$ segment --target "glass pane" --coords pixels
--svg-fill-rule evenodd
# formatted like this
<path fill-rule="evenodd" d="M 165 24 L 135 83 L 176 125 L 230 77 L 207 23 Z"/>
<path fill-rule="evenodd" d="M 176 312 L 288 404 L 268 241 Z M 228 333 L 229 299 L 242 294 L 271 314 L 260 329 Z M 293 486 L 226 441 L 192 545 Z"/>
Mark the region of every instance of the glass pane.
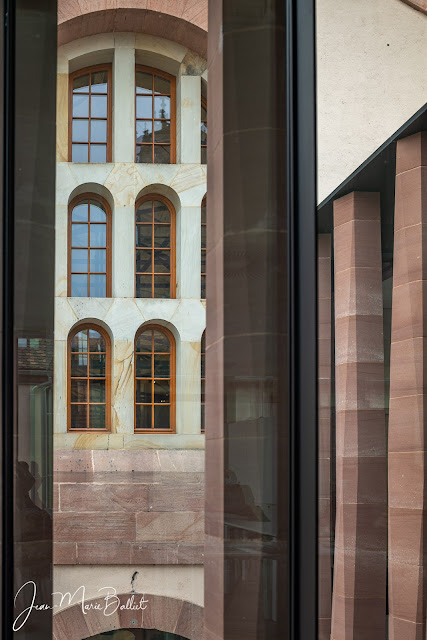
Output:
<path fill-rule="evenodd" d="M 170 351 L 170 345 L 169 338 L 163 333 L 159 331 L 154 331 L 154 352 L 167 353 Z"/>
<path fill-rule="evenodd" d="M 171 254 L 170 250 L 164 251 L 166 250 L 156 250 L 154 253 L 155 258 L 154 263 L 154 273 L 170 273 L 170 254 Z"/>
<path fill-rule="evenodd" d="M 106 247 L 106 224 L 90 224 L 90 247 Z"/>
<path fill-rule="evenodd" d="M 89 120 L 73 120 L 72 127 L 72 140 L 75 142 L 87 142 L 88 140 L 89 124 Z"/>
<path fill-rule="evenodd" d="M 154 427 L 161 429 L 166 429 L 170 428 L 170 405 L 163 406 L 159 405 L 154 405 Z"/>
<path fill-rule="evenodd" d="M 88 284 L 87 275 L 79 274 L 72 274 L 71 279 L 71 297 L 88 297 Z"/>
<path fill-rule="evenodd" d="M 97 72 L 93 72 L 91 78 L 91 93 L 107 93 L 108 71 L 99 71 Z"/>
<path fill-rule="evenodd" d="M 136 212 L 136 222 L 152 222 L 152 201 L 150 200 L 144 202 L 140 204 Z"/>
<path fill-rule="evenodd" d="M 74 336 L 71 342 L 71 352 L 86 352 L 88 345 L 88 330 L 82 330 Z"/>
<path fill-rule="evenodd" d="M 150 330 L 139 335 L 136 341 L 136 352 L 151 352 L 152 344 L 152 333 Z"/>
<path fill-rule="evenodd" d="M 88 206 L 87 201 L 85 201 L 81 203 L 76 205 L 73 209 L 72 214 L 72 220 L 73 222 L 82 221 L 87 221 L 88 219 Z"/>
<path fill-rule="evenodd" d="M 94 275 L 90 274 L 90 297 L 106 297 L 106 275 Z"/>
<path fill-rule="evenodd" d="M 148 73 L 137 71 L 136 76 L 136 89 L 137 93 L 141 94 L 152 93 L 153 83 L 153 76 Z"/>
<path fill-rule="evenodd" d="M 80 118 L 78 117 L 87 118 L 89 115 L 89 95 L 73 95 L 73 114 L 72 114 L 74 118 Z"/>
<path fill-rule="evenodd" d="M 152 277 L 144 275 L 136 275 L 136 297 L 141 298 L 152 298 Z"/>
<path fill-rule="evenodd" d="M 206 147 L 203 147 L 201 150 L 201 163 L 203 164 L 207 164 L 207 151 Z"/>
<path fill-rule="evenodd" d="M 87 426 L 87 405 L 71 405 L 71 428 L 76 429 L 85 429 Z"/>
<path fill-rule="evenodd" d="M 107 142 L 107 120 L 91 120 L 91 142 Z"/>
<path fill-rule="evenodd" d="M 90 250 L 90 270 L 93 272 L 106 272 L 106 250 L 105 249 L 101 250 Z"/>
<path fill-rule="evenodd" d="M 94 201 L 90 201 L 90 216 L 91 222 L 106 222 L 107 218 L 107 215 L 102 205 Z"/>
<path fill-rule="evenodd" d="M 88 145 L 82 144 L 72 144 L 72 161 L 79 163 L 88 163 Z"/>
<path fill-rule="evenodd" d="M 151 406 L 149 405 L 137 405 L 135 414 L 136 420 L 135 425 L 136 429 L 148 429 L 152 427 Z"/>
<path fill-rule="evenodd" d="M 71 377 L 87 377 L 87 354 L 77 354 L 71 353 Z"/>
<path fill-rule="evenodd" d="M 202 123 L 201 126 L 201 143 L 202 145 L 206 145 L 207 143 L 207 125 L 204 123 Z"/>
<path fill-rule="evenodd" d="M 206 224 L 207 221 L 206 216 L 206 205 L 204 204 L 202 204 L 201 211 L 201 220 L 202 224 Z"/>
<path fill-rule="evenodd" d="M 152 96 L 137 96 L 136 101 L 136 118 L 145 118 L 149 119 L 153 117 Z"/>
<path fill-rule="evenodd" d="M 202 225 L 201 230 L 201 241 L 202 247 L 206 247 L 206 229 L 207 229 L 206 225 Z"/>
<path fill-rule="evenodd" d="M 89 329 L 89 352 L 106 352 L 106 345 L 105 340 L 101 333 L 93 329 Z"/>
<path fill-rule="evenodd" d="M 136 156 L 136 162 L 139 163 L 151 163 L 153 162 L 152 155 L 152 146 L 150 145 L 141 145 L 137 147 Z"/>
<path fill-rule="evenodd" d="M 106 429 L 105 405 L 89 405 L 89 427 L 92 429 Z"/>
<path fill-rule="evenodd" d="M 170 355 L 160 355 L 154 354 L 154 378 L 170 378 Z"/>
<path fill-rule="evenodd" d="M 206 276 L 204 275 L 202 276 L 201 277 L 201 299 L 206 299 Z"/>
<path fill-rule="evenodd" d="M 136 403 L 152 403 L 152 384 L 151 380 L 136 380 Z"/>
<path fill-rule="evenodd" d="M 74 272 L 88 272 L 88 253 L 86 249 L 80 250 L 74 249 L 72 250 L 71 265 L 71 270 Z"/>
<path fill-rule="evenodd" d="M 170 143 L 170 121 L 155 121 L 155 143 Z"/>
<path fill-rule="evenodd" d="M 142 224 L 136 226 L 136 246 L 141 247 L 152 247 L 152 225 L 146 225 Z"/>
<path fill-rule="evenodd" d="M 90 402 L 95 403 L 105 403 L 106 395 L 105 390 L 106 392 L 106 385 L 105 380 L 90 380 L 89 387 L 89 394 Z"/>
<path fill-rule="evenodd" d="M 151 370 L 151 355 L 147 354 L 141 354 L 137 353 L 135 358 L 136 362 L 136 377 L 149 378 L 152 376 Z"/>
<path fill-rule="evenodd" d="M 154 382 L 154 403 L 170 403 L 170 381 L 158 381 L 158 380 Z"/>
<path fill-rule="evenodd" d="M 138 120 L 136 123 L 136 139 L 137 143 L 151 143 L 153 140 L 153 124 L 152 120 Z"/>
<path fill-rule="evenodd" d="M 89 92 L 89 74 L 84 74 L 86 75 L 83 75 L 73 79 L 73 92 Z"/>
<path fill-rule="evenodd" d="M 206 252 L 207 251 L 203 250 L 201 252 L 201 271 L 202 273 L 206 273 Z"/>
<path fill-rule="evenodd" d="M 72 247 L 88 247 L 88 224 L 83 224 L 77 223 L 72 225 Z"/>
<path fill-rule="evenodd" d="M 170 212 L 166 204 L 160 201 L 154 201 L 154 221 L 160 223 L 170 223 Z"/>
<path fill-rule="evenodd" d="M 170 94 L 171 92 L 171 85 L 170 81 L 160 76 L 156 75 L 154 81 L 154 89 L 155 93 L 160 94 Z"/>
<path fill-rule="evenodd" d="M 155 225 L 154 230 L 154 246 L 158 248 L 166 247 L 170 247 L 170 239 L 171 229 L 170 225 Z"/>
<path fill-rule="evenodd" d="M 154 163 L 161 164 L 169 164 L 170 162 L 170 147 L 168 146 L 163 146 L 155 145 L 154 156 Z"/>
<path fill-rule="evenodd" d="M 154 298 L 170 298 L 170 276 L 162 275 L 155 275 L 154 278 Z"/>
<path fill-rule="evenodd" d="M 202 380 L 201 383 L 201 402 L 204 403 L 205 401 L 205 380 Z"/>
<path fill-rule="evenodd" d="M 165 96 L 154 97 L 154 118 L 159 119 L 170 119 L 171 115 L 170 106 L 171 101 L 169 97 Z"/>
<path fill-rule="evenodd" d="M 107 159 L 107 146 L 102 144 L 98 145 L 94 145 L 92 144 L 90 148 L 90 155 L 91 153 L 90 162 L 93 163 L 106 163 Z"/>
<path fill-rule="evenodd" d="M 87 401 L 87 380 L 75 380 L 71 379 L 71 402 L 78 402 L 83 403 Z"/>
<path fill-rule="evenodd" d="M 152 251 L 143 250 L 137 249 L 136 252 L 136 273 L 152 273 Z"/>
<path fill-rule="evenodd" d="M 89 373 L 90 377 L 105 377 L 105 354 L 89 354 Z"/>
<path fill-rule="evenodd" d="M 97 96 L 91 95 L 91 117 L 106 118 L 107 116 L 107 96 Z"/>
<path fill-rule="evenodd" d="M 203 121 L 207 121 L 207 111 L 203 104 L 201 106 L 201 120 Z"/>

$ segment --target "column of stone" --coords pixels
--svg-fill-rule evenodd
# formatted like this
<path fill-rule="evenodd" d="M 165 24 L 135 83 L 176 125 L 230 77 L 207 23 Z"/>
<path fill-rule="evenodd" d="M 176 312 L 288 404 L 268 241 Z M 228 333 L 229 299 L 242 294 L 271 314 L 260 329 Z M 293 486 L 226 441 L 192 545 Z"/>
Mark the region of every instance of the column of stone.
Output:
<path fill-rule="evenodd" d="M 367 638 L 386 639 L 386 544 L 387 486 L 384 395 L 384 365 L 380 203 L 379 194 L 353 192 L 334 202 L 335 325 L 336 421 L 336 526 L 331 640 L 361 640 Z"/>
<path fill-rule="evenodd" d="M 425 563 L 427 551 L 426 532 L 427 527 L 426 506 L 426 416 L 427 389 L 425 379 L 427 322 L 425 316 L 427 292 L 427 132 L 422 132 L 397 142 L 396 175 L 394 258 L 390 379 L 389 458 L 389 554 L 390 640 L 424 640 L 426 636 L 426 608 L 427 580 Z"/>
<path fill-rule="evenodd" d="M 113 122 L 113 162 L 135 162 L 135 35 L 131 33 L 115 34 L 115 44 L 113 70 L 113 111 L 114 115 Z"/>
<path fill-rule="evenodd" d="M 182 163 L 195 163 L 200 164 L 201 158 L 201 132 L 200 128 L 201 116 L 201 77 L 198 75 L 184 75 L 185 69 L 183 69 L 177 80 L 177 102 L 178 108 L 177 112 L 178 116 L 177 121 L 177 162 Z"/>
<path fill-rule="evenodd" d="M 318 239 L 318 327 L 319 413 L 319 419 L 318 423 L 319 433 L 319 632 L 318 636 L 319 640 L 330 640 L 332 593 L 332 558 L 331 535 L 331 344 L 332 340 L 331 311 L 331 234 L 321 234 Z"/>

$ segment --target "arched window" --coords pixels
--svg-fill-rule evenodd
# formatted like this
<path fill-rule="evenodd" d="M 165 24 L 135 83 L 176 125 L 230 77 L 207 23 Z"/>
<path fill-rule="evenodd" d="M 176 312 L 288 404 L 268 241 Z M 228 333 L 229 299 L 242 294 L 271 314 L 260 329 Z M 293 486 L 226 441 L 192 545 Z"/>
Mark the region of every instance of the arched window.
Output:
<path fill-rule="evenodd" d="M 164 164 L 175 163 L 176 144 L 175 140 L 176 122 L 176 111 L 175 78 L 164 72 L 138 65 L 136 69 L 136 163 L 153 163 Z"/>
<path fill-rule="evenodd" d="M 142 197 L 136 204 L 136 298 L 175 298 L 175 212 L 173 207 L 167 199 L 157 195 Z"/>
<path fill-rule="evenodd" d="M 102 163 L 111 162 L 112 101 L 111 96 L 111 63 L 80 70 L 70 75 L 69 134 L 69 161 L 84 163 Z"/>
<path fill-rule="evenodd" d="M 110 392 L 110 363 L 111 359 L 109 335 L 100 327 L 92 324 L 86 324 L 78 327 L 70 333 L 68 341 L 68 430 L 73 431 L 78 430 L 103 431 L 110 430 L 111 417 L 110 408 L 111 397 Z"/>
<path fill-rule="evenodd" d="M 201 164 L 207 164 L 207 104 L 206 99 L 202 96 L 201 105 Z"/>
<path fill-rule="evenodd" d="M 201 211 L 201 298 L 204 299 L 206 298 L 206 238 L 207 224 L 206 211 L 207 213 L 206 204 L 206 197 L 202 200 Z"/>
<path fill-rule="evenodd" d="M 205 355 L 206 331 L 204 331 L 201 341 L 201 431 L 204 432 L 205 430 Z"/>
<path fill-rule="evenodd" d="M 90 194 L 83 194 L 72 201 L 69 208 L 68 243 L 69 248 L 68 255 L 68 295 L 72 297 L 111 297 L 111 212 L 107 202 L 103 198 Z"/>
<path fill-rule="evenodd" d="M 135 338 L 135 430 L 149 432 L 156 430 L 171 432 L 175 430 L 175 342 L 171 332 L 160 326 L 148 325 L 141 328 Z"/>

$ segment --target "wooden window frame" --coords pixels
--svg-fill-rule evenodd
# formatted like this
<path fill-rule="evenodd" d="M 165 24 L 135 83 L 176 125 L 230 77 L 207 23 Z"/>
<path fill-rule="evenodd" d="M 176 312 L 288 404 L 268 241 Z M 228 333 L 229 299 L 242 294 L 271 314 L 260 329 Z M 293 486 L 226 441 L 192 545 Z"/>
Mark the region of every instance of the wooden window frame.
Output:
<path fill-rule="evenodd" d="M 146 299 L 156 299 L 161 300 L 176 299 L 176 213 L 173 204 L 164 196 L 157 194 L 148 194 L 138 199 L 135 204 L 135 209 L 134 224 L 135 232 L 134 249 L 135 253 L 134 260 L 134 274 L 135 278 L 134 291 L 135 298 L 143 300 Z M 152 286 L 152 294 L 151 298 L 139 298 L 136 294 L 137 278 L 136 266 L 137 248 L 137 230 L 136 213 L 141 203 L 156 200 L 163 202 L 169 209 L 171 216 L 171 239 L 170 243 L 171 259 L 171 269 L 170 298 L 155 298 L 153 294 L 154 292 L 153 283 Z M 146 247 L 147 250 L 153 250 L 154 246 L 154 232 L 152 238 L 153 243 L 151 247 Z M 154 270 L 151 275 L 155 275 Z M 153 262 L 153 271 L 154 269 L 154 260 Z"/>
<path fill-rule="evenodd" d="M 201 105 L 204 109 L 205 108 L 207 114 L 207 101 L 205 97 L 203 95 L 201 98 Z M 205 146 L 201 141 L 201 163 L 204 164 L 206 164 L 202 162 L 202 150 L 205 149 L 206 149 L 206 157 L 207 155 L 207 143 Z M 207 118 L 206 120 L 202 120 L 201 118 L 201 124 L 204 123 L 206 124 L 206 130 L 207 128 Z M 207 156 L 206 159 L 207 161 Z"/>
<path fill-rule="evenodd" d="M 81 323 L 72 329 L 68 334 L 67 345 L 67 432 L 72 433 L 111 433 L 111 342 L 110 337 L 104 328 L 94 323 Z M 92 428 L 79 429 L 71 427 L 71 382 L 72 378 L 71 373 L 71 344 L 74 337 L 81 331 L 86 330 L 94 330 L 101 334 L 105 341 L 106 347 L 106 354 L 105 365 L 106 369 L 105 382 L 106 385 L 105 420 L 107 426 L 103 429 L 90 429 Z M 88 401 L 86 404 L 90 404 Z"/>
<path fill-rule="evenodd" d="M 135 336 L 134 345 L 134 424 L 134 433 L 141 433 L 172 434 L 176 433 L 176 344 L 175 339 L 171 331 L 165 327 L 154 323 L 150 323 L 139 328 Z M 136 354 L 136 341 L 142 333 L 154 330 L 163 333 L 169 339 L 170 347 L 170 425 L 169 429 L 156 428 L 144 429 L 136 429 L 136 410 L 137 404 L 136 399 L 137 385 L 137 381 Z M 154 400 L 154 394 L 152 391 L 152 399 L 151 406 L 153 412 Z M 155 379 L 153 375 L 152 380 Z"/>
<path fill-rule="evenodd" d="M 136 76 L 137 72 L 144 72 L 159 76 L 171 82 L 171 92 L 170 96 L 171 102 L 171 126 L 170 130 L 171 134 L 170 153 L 170 162 L 167 164 L 176 164 L 176 122 L 177 118 L 176 109 L 176 77 L 158 69 L 138 64 L 135 67 L 135 118 L 134 135 L 135 157 L 135 163 L 140 164 L 159 164 L 154 162 L 154 153 L 155 143 L 151 143 L 152 151 L 152 163 L 137 163 L 137 156 L 136 128 L 137 124 L 137 96 L 143 94 L 137 94 L 136 85 Z M 153 135 L 154 133 L 154 108 L 152 121 L 153 123 Z M 154 91 L 153 93 L 153 101 L 154 99 Z"/>
<path fill-rule="evenodd" d="M 107 63 L 93 66 L 78 70 L 69 75 L 69 86 L 68 131 L 68 161 L 72 163 L 72 133 L 73 111 L 73 80 L 77 77 L 99 71 L 107 71 L 108 76 L 107 97 L 107 146 L 106 163 L 112 162 L 112 63 Z M 88 162 L 83 164 L 99 164 L 97 163 L 90 163 L 90 122 L 91 118 L 90 111 L 90 100 L 89 102 L 89 131 L 88 154 Z"/>
<path fill-rule="evenodd" d="M 112 298 L 112 217 L 111 208 L 108 203 L 103 197 L 93 193 L 85 193 L 77 196 L 70 202 L 68 209 L 68 223 L 67 258 L 68 262 L 67 277 L 68 281 L 67 286 L 67 297 L 71 297 L 72 253 L 72 213 L 75 206 L 84 200 L 94 200 L 99 202 L 105 209 L 107 217 L 107 226 L 106 235 L 107 239 L 106 254 L 106 294 L 105 298 Z M 90 263 L 87 264 L 90 268 Z M 89 243 L 89 250 L 91 248 Z"/>

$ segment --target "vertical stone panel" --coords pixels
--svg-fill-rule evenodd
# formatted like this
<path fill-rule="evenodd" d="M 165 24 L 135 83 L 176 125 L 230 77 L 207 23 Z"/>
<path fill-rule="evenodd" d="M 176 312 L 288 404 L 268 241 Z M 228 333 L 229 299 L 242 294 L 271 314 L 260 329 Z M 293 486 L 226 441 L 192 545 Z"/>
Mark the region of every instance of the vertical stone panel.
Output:
<path fill-rule="evenodd" d="M 201 79 L 199 75 L 180 75 L 178 78 L 177 95 L 179 123 L 177 130 L 177 155 L 179 163 L 200 163 L 201 159 L 201 129 L 200 125 L 201 117 Z"/>
<path fill-rule="evenodd" d="M 426 562 L 426 430 L 425 409 L 427 397 L 427 388 L 425 379 L 427 322 L 425 314 L 427 295 L 427 132 L 422 132 L 398 141 L 396 160 L 395 229 L 390 384 L 389 461 L 389 556 L 390 640 L 424 640 L 426 636 L 426 597 L 427 593 Z"/>
<path fill-rule="evenodd" d="M 331 640 L 364 640 L 368 638 L 386 639 L 386 514 L 387 486 L 384 395 L 384 366 L 380 203 L 379 194 L 353 192 L 334 202 L 335 321 L 336 423 L 336 528 Z"/>
<path fill-rule="evenodd" d="M 134 162 L 135 158 L 135 35 L 131 33 L 115 34 L 115 45 L 113 69 L 113 151 L 113 162 Z"/>

